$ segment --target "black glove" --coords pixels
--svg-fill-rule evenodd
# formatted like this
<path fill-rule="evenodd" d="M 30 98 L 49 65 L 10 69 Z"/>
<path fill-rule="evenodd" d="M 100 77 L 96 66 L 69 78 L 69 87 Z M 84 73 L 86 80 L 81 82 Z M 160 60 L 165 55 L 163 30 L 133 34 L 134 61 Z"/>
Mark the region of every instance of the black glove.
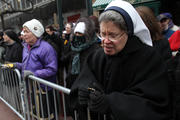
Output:
<path fill-rule="evenodd" d="M 79 104 L 82 105 L 83 105 L 87 106 L 90 92 L 88 89 L 89 88 L 80 87 L 78 93 Z"/>
<path fill-rule="evenodd" d="M 29 75 L 34 75 L 31 71 L 27 70 L 24 70 L 24 75 L 25 81 L 27 79 Z"/>
<path fill-rule="evenodd" d="M 103 89 L 102 88 L 99 84 L 95 83 L 94 83 L 89 87 L 90 91 L 89 98 L 90 96 L 88 103 L 89 101 L 89 109 L 92 111 L 98 112 L 103 114 L 107 112 L 109 107 L 109 105 L 107 101 L 106 96 L 104 93 Z"/>

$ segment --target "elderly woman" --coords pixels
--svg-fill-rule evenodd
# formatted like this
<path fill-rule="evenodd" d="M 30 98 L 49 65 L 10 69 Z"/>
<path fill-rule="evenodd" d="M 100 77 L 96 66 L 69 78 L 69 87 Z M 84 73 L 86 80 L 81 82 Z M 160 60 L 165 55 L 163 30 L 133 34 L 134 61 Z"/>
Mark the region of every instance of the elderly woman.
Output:
<path fill-rule="evenodd" d="M 105 113 L 107 120 L 169 120 L 168 104 L 169 106 L 169 99 L 168 78 L 166 68 L 160 56 L 155 49 L 150 46 L 152 46 L 152 42 L 149 31 L 136 11 L 131 4 L 125 1 L 119 0 L 115 0 L 110 3 L 105 10 L 99 17 L 100 27 L 100 34 L 102 39 L 103 49 L 100 49 L 94 53 L 89 55 L 85 62 L 84 68 L 75 82 L 72 87 L 70 95 L 72 102 L 76 109 L 80 106 L 87 106 L 90 110 L 90 117 L 97 120 L 102 119 Z"/>
<path fill-rule="evenodd" d="M 23 49 L 23 59 L 22 63 L 16 63 L 15 65 L 18 69 L 22 70 L 22 72 L 25 78 L 28 78 L 28 75 L 33 75 L 40 78 L 47 80 L 47 81 L 55 83 L 56 82 L 57 64 L 57 55 L 55 49 L 47 42 L 42 39 L 42 36 L 44 32 L 44 28 L 40 21 L 36 20 L 37 19 L 33 19 L 29 21 L 28 21 L 23 24 L 23 31 L 24 33 L 23 38 L 25 42 L 23 44 L 24 48 Z M 45 99 L 46 98 L 45 90 L 45 86 L 43 85 L 41 85 L 42 91 L 41 89 L 43 100 L 43 104 L 45 108 L 43 108 L 44 110 L 44 119 L 48 117 L 48 111 L 46 107 L 46 103 L 47 103 Z M 48 87 L 48 93 L 50 108 L 50 112 L 52 113 L 54 105 L 52 98 L 53 98 L 53 92 L 50 87 L 49 89 Z M 53 116 L 55 115 L 50 114 Z"/>
<path fill-rule="evenodd" d="M 52 82 L 55 82 L 57 69 L 57 57 L 56 52 L 50 44 L 45 41 L 41 38 L 44 32 L 44 28 L 42 24 L 37 20 L 35 19 L 33 19 L 23 24 L 23 30 L 24 34 L 23 36 L 25 41 L 23 44 L 24 47 L 23 52 L 23 61 L 22 63 L 18 63 L 16 64 L 17 68 L 22 69 L 22 71 L 27 70 L 31 71 L 35 76 L 45 79 Z"/>

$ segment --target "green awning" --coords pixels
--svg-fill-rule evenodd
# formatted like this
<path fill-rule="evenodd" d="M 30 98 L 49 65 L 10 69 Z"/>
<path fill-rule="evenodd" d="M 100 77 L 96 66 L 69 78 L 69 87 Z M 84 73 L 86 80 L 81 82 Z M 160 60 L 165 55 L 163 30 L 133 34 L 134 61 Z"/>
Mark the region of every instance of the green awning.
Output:
<path fill-rule="evenodd" d="M 159 3 L 159 0 L 125 0 L 132 4 L 134 5 L 132 6 L 137 6 L 142 5 L 148 6 L 150 5 L 148 4 L 153 4 L 149 6 L 151 6 L 155 5 L 155 4 Z M 104 10 L 107 5 L 112 1 L 114 0 L 96 0 L 93 4 L 92 8 L 93 6 L 93 10 Z"/>
<path fill-rule="evenodd" d="M 102 10 L 113 0 L 96 0 L 93 4 L 93 9 L 96 10 Z"/>

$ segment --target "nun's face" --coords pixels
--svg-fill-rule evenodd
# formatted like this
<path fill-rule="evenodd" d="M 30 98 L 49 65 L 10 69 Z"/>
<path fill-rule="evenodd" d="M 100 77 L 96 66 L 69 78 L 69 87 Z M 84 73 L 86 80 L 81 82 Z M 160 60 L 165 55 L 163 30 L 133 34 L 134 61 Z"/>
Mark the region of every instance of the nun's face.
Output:
<path fill-rule="evenodd" d="M 26 27 L 24 27 L 23 30 L 24 33 L 23 38 L 27 44 L 31 45 L 31 46 L 35 44 L 37 40 L 37 37 Z"/>
<path fill-rule="evenodd" d="M 100 25 L 100 33 L 102 40 L 102 44 L 105 54 L 110 55 L 114 55 L 118 53 L 124 48 L 126 43 L 128 39 L 128 37 L 127 33 L 124 32 L 126 31 L 123 31 L 116 26 L 113 22 L 109 21 L 107 22 L 101 22 Z"/>

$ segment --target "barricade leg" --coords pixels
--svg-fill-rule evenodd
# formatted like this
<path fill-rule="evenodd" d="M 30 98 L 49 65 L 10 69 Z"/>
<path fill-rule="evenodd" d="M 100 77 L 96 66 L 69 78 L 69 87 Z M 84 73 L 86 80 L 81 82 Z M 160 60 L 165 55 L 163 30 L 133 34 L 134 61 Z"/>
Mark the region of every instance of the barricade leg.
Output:
<path fill-rule="evenodd" d="M 37 119 L 47 120 L 51 119 L 49 120 L 54 120 L 55 118 L 55 114 L 54 99 L 52 99 L 57 97 L 55 96 L 54 95 L 53 90 L 45 90 L 40 87 L 40 90 L 37 86 L 36 89 L 33 89 L 33 92 L 31 92 L 32 111 L 31 109 L 32 117 L 33 117 Z"/>

